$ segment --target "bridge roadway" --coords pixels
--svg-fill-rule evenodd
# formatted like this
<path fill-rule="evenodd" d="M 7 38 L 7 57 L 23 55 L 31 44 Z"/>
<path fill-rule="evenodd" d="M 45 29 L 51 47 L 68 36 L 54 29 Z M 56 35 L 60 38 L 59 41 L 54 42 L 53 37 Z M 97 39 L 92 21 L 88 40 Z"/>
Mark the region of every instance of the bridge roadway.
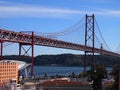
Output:
<path fill-rule="evenodd" d="M 26 44 L 31 45 L 33 43 L 35 45 L 39 45 L 43 46 L 54 47 L 68 49 L 76 50 L 85 51 L 91 52 L 93 51 L 93 47 L 81 45 L 79 44 L 72 43 L 59 40 L 48 38 L 41 36 L 37 36 L 33 34 L 29 35 L 31 34 L 26 34 L 24 33 L 11 31 L 0 29 L 0 41 L 3 42 L 12 42 L 25 44 L 28 45 Z M 116 57 L 120 57 L 120 54 L 105 50 L 103 50 L 98 48 L 94 48 L 94 52 L 97 53 L 101 53 L 107 55 L 115 56 Z"/>

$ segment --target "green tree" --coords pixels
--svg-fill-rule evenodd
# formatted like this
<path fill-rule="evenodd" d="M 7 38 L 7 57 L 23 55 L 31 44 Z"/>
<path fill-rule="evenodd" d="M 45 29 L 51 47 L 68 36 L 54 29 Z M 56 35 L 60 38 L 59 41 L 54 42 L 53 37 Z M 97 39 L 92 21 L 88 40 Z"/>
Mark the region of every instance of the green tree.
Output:
<path fill-rule="evenodd" d="M 75 78 L 76 76 L 74 72 L 71 73 L 71 78 Z"/>
<path fill-rule="evenodd" d="M 97 65 L 93 65 L 95 66 L 91 68 L 91 69 L 88 73 L 88 79 L 89 81 L 93 81 L 93 90 L 102 90 L 102 79 L 106 78 L 107 76 L 107 72 L 105 68 L 102 64 L 95 64 Z"/>
<path fill-rule="evenodd" d="M 88 72 L 83 71 L 83 72 L 80 73 L 78 77 L 80 78 L 83 77 L 87 77 L 88 76 Z"/>
<path fill-rule="evenodd" d="M 119 65 L 115 65 L 112 70 L 112 74 L 114 77 L 115 81 L 112 86 L 110 90 L 118 90 L 119 77 Z"/>
<path fill-rule="evenodd" d="M 44 77 L 46 79 L 48 79 L 48 76 L 45 72 Z"/>

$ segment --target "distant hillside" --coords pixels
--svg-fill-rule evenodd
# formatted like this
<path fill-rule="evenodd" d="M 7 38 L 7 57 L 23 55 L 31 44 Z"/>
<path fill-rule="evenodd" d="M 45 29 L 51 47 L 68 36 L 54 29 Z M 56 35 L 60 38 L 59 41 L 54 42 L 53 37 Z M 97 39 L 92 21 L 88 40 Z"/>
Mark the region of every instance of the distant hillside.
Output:
<path fill-rule="evenodd" d="M 83 65 L 84 55 L 80 55 L 68 54 L 62 54 L 58 55 L 41 55 L 34 57 L 34 64 L 37 65 L 51 65 L 66 66 L 81 66 Z M 117 64 L 119 64 L 120 62 L 120 58 L 116 58 L 116 57 L 101 55 L 103 56 L 97 55 L 96 54 L 95 59 L 96 63 L 102 63 L 106 66 L 111 66 Z M 3 56 L 3 59 L 18 60 L 19 56 L 17 55 L 5 55 L 7 56 Z M 23 56 L 22 61 L 24 61 L 28 63 L 30 63 L 30 58 L 27 56 Z M 90 65 L 91 58 L 93 57 L 89 56 L 87 58 L 88 65 Z"/>

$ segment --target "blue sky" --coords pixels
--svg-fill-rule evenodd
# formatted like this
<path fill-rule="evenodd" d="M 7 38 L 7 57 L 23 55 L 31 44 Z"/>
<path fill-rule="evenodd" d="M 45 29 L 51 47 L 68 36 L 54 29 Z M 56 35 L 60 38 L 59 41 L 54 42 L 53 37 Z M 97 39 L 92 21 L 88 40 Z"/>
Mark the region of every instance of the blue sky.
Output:
<path fill-rule="evenodd" d="M 117 48 L 119 44 L 120 32 L 119 28 L 120 24 L 120 7 L 119 5 L 120 1 L 118 0 L 0 0 L 0 28 L 19 32 L 20 31 L 26 31 L 45 32 L 58 32 L 72 25 L 82 18 L 86 14 L 90 15 L 94 13 L 97 21 L 99 25 L 101 31 L 105 40 L 109 46 L 113 51 Z M 79 54 L 80 52 L 78 51 L 62 49 L 51 48 L 47 47 L 41 47 L 35 46 L 35 55 L 44 54 L 53 54 L 70 53 L 74 53 Z M 4 53 L 2 54 L 18 54 L 18 44 L 14 44 L 4 48 Z"/>

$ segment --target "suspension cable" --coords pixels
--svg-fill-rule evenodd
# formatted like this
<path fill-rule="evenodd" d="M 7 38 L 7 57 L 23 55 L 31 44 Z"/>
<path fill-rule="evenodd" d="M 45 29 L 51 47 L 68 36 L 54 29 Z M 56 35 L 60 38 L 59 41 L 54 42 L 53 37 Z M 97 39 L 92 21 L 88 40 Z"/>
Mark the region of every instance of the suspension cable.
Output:
<path fill-rule="evenodd" d="M 101 37 L 107 48 L 111 51 L 111 50 L 107 44 L 104 38 L 103 37 L 103 36 L 100 29 L 96 19 L 95 18 L 95 22 L 96 24 Z"/>
<path fill-rule="evenodd" d="M 40 32 L 40 35 L 45 36 L 43 35 L 48 36 L 54 36 L 52 37 L 67 35 L 65 34 L 69 34 L 78 30 L 78 29 L 75 28 L 80 28 L 83 24 L 80 26 L 81 20 L 82 22 L 84 17 L 83 17 L 73 25 L 69 27 L 68 28 L 63 30 L 60 32 L 46 33 L 44 33 Z M 36 34 L 39 35 L 39 33 Z"/>
<path fill-rule="evenodd" d="M 101 44 L 101 43 L 96 34 L 95 33 L 95 37 L 99 44 Z"/>

